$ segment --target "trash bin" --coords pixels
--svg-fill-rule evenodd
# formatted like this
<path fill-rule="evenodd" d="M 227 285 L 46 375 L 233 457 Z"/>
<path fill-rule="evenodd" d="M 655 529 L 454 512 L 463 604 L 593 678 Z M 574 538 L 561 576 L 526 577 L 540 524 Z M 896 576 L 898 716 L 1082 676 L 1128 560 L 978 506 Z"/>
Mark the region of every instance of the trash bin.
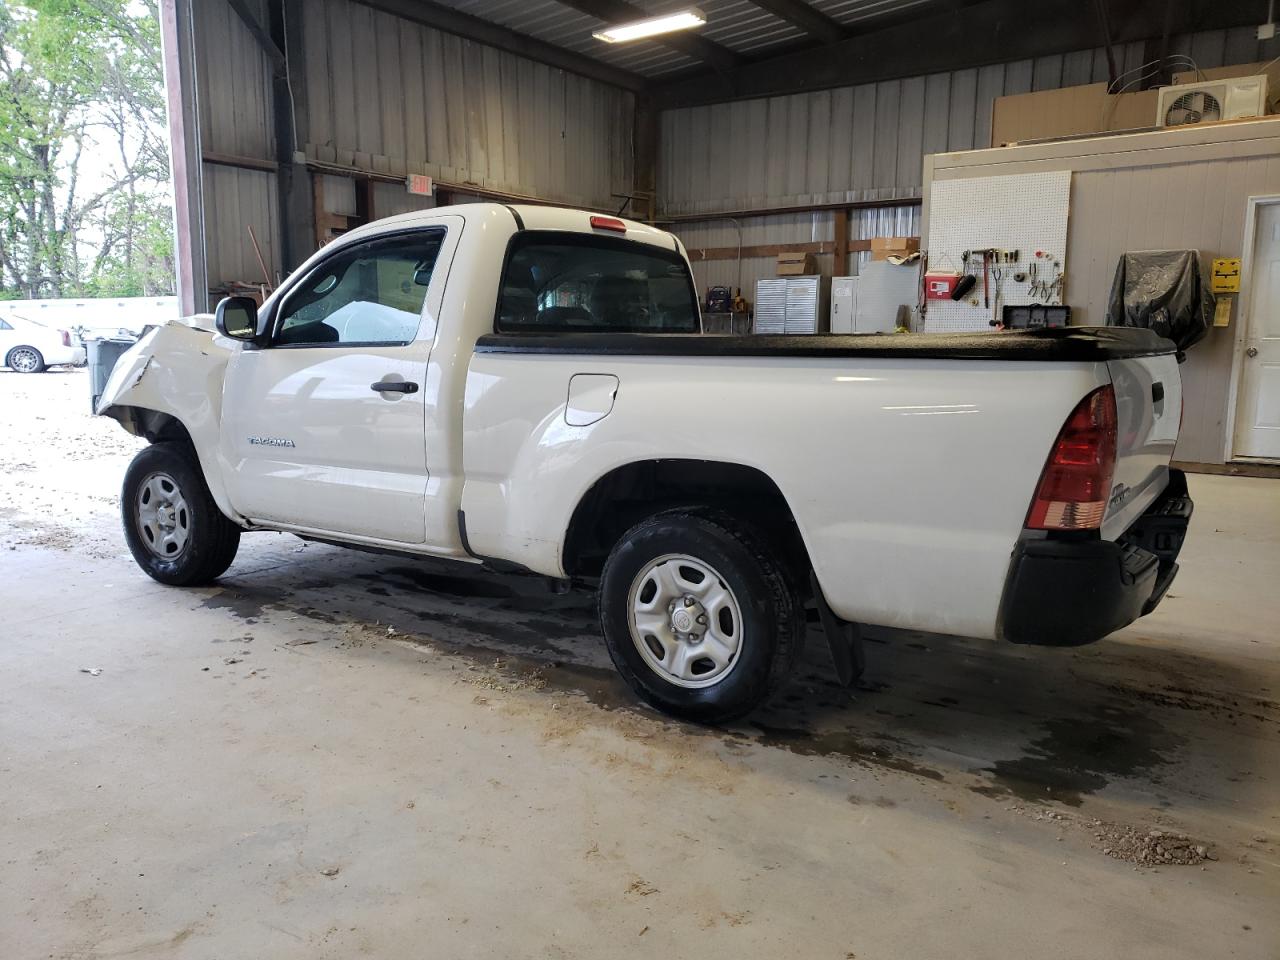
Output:
<path fill-rule="evenodd" d="M 96 412 L 97 404 L 105 389 L 106 384 L 119 357 L 135 344 L 135 340 L 113 339 L 95 339 L 86 341 L 89 373 L 90 377 L 91 413 Z"/>

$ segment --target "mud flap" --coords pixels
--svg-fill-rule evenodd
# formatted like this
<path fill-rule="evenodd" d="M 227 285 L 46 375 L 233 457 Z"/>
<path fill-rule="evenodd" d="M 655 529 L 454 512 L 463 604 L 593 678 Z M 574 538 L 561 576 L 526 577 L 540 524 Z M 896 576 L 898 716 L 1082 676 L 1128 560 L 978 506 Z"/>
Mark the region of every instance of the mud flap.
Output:
<path fill-rule="evenodd" d="M 838 618 L 828 605 L 815 573 L 810 572 L 811 587 L 823 629 L 826 635 L 834 666 L 841 686 L 850 687 L 863 675 L 865 668 L 865 648 L 860 624 L 844 621 Z"/>

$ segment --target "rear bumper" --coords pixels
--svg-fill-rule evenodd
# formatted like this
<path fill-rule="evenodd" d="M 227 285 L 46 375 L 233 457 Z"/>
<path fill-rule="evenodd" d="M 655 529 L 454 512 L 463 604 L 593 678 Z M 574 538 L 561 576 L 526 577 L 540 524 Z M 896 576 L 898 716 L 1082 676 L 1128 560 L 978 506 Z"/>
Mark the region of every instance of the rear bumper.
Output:
<path fill-rule="evenodd" d="M 1096 641 L 1152 611 L 1164 597 L 1178 570 L 1177 560 L 1193 510 L 1183 471 L 1171 470 L 1168 485 L 1156 502 L 1116 541 L 1024 540 L 1015 549 L 1002 600 L 998 635 L 1014 643 L 1063 646 L 1079 645 Z"/>
<path fill-rule="evenodd" d="M 87 355 L 85 347 L 80 346 L 56 346 L 41 350 L 44 359 L 47 366 L 62 366 L 66 365 L 79 366 L 85 364 Z"/>

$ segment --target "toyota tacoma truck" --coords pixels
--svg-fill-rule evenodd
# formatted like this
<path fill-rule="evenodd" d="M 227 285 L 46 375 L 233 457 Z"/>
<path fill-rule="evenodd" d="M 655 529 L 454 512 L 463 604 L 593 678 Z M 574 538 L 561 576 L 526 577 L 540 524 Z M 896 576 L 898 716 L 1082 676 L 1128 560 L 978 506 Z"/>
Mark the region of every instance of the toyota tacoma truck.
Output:
<path fill-rule="evenodd" d="M 97 410 L 150 442 L 128 468 L 122 492 L 123 532 L 140 568 L 165 585 L 207 584 L 229 569 L 244 531 L 275 530 L 332 543 L 536 575 L 596 587 L 602 635 L 615 665 L 641 699 L 679 717 L 714 723 L 745 714 L 777 689 L 800 654 L 810 608 L 823 626 L 843 682 L 860 670 L 859 625 L 869 624 L 1053 646 L 1093 642 L 1152 610 L 1170 585 L 1192 508 L 1183 475 L 1169 466 L 1182 414 L 1175 346 L 1144 329 L 1074 328 L 968 335 L 704 336 L 689 262 L 678 237 L 640 222 L 550 207 L 474 203 L 393 217 L 353 230 L 316 253 L 259 306 L 247 298 L 224 299 L 213 317 L 171 322 L 145 337 L 116 365 Z"/>

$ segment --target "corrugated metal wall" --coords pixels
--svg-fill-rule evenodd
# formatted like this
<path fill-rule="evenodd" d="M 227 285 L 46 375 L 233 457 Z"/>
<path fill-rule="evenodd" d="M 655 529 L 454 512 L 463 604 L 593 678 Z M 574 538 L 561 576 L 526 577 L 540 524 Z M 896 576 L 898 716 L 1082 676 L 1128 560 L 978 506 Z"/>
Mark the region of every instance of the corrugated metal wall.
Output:
<path fill-rule="evenodd" d="M 914 197 L 919 195 L 924 154 L 989 146 L 992 102 L 1000 95 L 1106 80 L 1106 62 L 1101 50 L 1074 54 L 797 95 L 664 111 L 662 118 L 661 199 L 663 213 L 674 214 L 801 204 Z M 1125 47 L 1126 68 L 1140 64 L 1141 44 Z"/>
<path fill-rule="evenodd" d="M 292 65 L 295 82 L 306 84 L 306 115 L 300 121 L 300 147 L 313 159 L 393 176 L 422 172 L 444 181 L 555 200 L 568 205 L 611 208 L 618 204 L 610 195 L 632 191 L 634 98 L 630 93 L 412 23 L 347 0 L 316 0 L 307 4 L 307 18 L 287 28 L 302 31 L 305 63 Z M 226 0 L 198 0 L 192 3 L 200 130 L 203 154 L 260 161 L 273 160 L 270 62 Z M 207 162 L 203 164 L 203 228 L 210 286 L 264 279 L 246 230 L 252 225 L 271 275 L 281 271 L 279 211 L 275 173 Z M 407 195 L 402 188 L 384 183 L 375 186 L 375 212 L 379 217 L 431 205 L 434 201 Z M 262 23 L 268 18 L 263 0 L 245 0 Z"/>
<path fill-rule="evenodd" d="M 662 113 L 659 173 L 660 211 L 668 215 L 920 196 L 925 154 L 989 147 L 992 106 L 995 97 L 1107 80 L 1105 51 L 1097 49 L 985 67 L 798 95 L 672 110 Z M 1173 50 L 1193 57 L 1201 69 L 1268 58 L 1272 44 L 1259 44 L 1251 28 L 1208 32 L 1177 38 Z M 791 214 L 743 222 L 747 245 L 831 240 L 831 214 Z M 851 229 L 855 239 L 919 229 L 908 210 L 855 212 Z M 732 223 L 682 224 L 673 228 L 688 247 L 730 246 L 738 241 Z M 737 265 L 717 261 L 694 266 L 700 288 L 715 284 L 737 285 Z M 774 274 L 770 260 L 745 261 L 741 284 L 748 299 L 756 278 Z M 1132 43 L 1117 51 L 1120 71 L 1141 67 L 1143 44 Z M 830 272 L 830 258 L 825 256 L 823 270 Z"/>
<path fill-rule="evenodd" d="M 1200 132 L 1213 141 L 1206 146 L 1190 143 L 1152 145 L 1148 134 L 1093 142 L 1106 147 L 1071 144 L 1020 147 L 934 159 L 934 179 L 1073 170 L 1067 256 L 1067 298 L 1073 307 L 1073 323 L 1102 324 L 1119 256 L 1130 249 L 1198 249 L 1204 269 L 1216 257 L 1241 257 L 1245 242 L 1245 223 L 1249 196 L 1280 195 L 1280 130 L 1269 129 L 1247 131 L 1240 127 L 1177 131 L 1166 136 L 1179 143 Z M 1245 332 L 1236 309 L 1230 327 L 1212 329 L 1206 339 L 1192 348 L 1181 370 L 1184 387 L 1184 417 L 1176 458 L 1193 462 L 1222 463 L 1226 450 L 1233 362 Z"/>
<path fill-rule="evenodd" d="M 270 64 L 257 42 L 224 0 L 192 3 L 200 134 L 204 153 L 262 161 L 274 160 L 271 143 Z M 209 286 L 214 288 L 233 280 L 261 283 L 265 279 L 249 238 L 248 227 L 252 227 L 272 279 L 280 269 L 277 182 L 274 172 L 202 163 L 203 223 Z M 246 0 L 247 5 L 264 21 L 266 13 L 264 0 Z"/>
<path fill-rule="evenodd" d="M 307 90 L 308 154 L 320 160 L 392 174 L 425 173 L 444 181 L 545 198 L 579 206 L 610 207 L 613 193 L 629 193 L 632 185 L 634 98 L 630 93 L 413 23 L 346 0 L 313 0 L 303 25 Z"/>

